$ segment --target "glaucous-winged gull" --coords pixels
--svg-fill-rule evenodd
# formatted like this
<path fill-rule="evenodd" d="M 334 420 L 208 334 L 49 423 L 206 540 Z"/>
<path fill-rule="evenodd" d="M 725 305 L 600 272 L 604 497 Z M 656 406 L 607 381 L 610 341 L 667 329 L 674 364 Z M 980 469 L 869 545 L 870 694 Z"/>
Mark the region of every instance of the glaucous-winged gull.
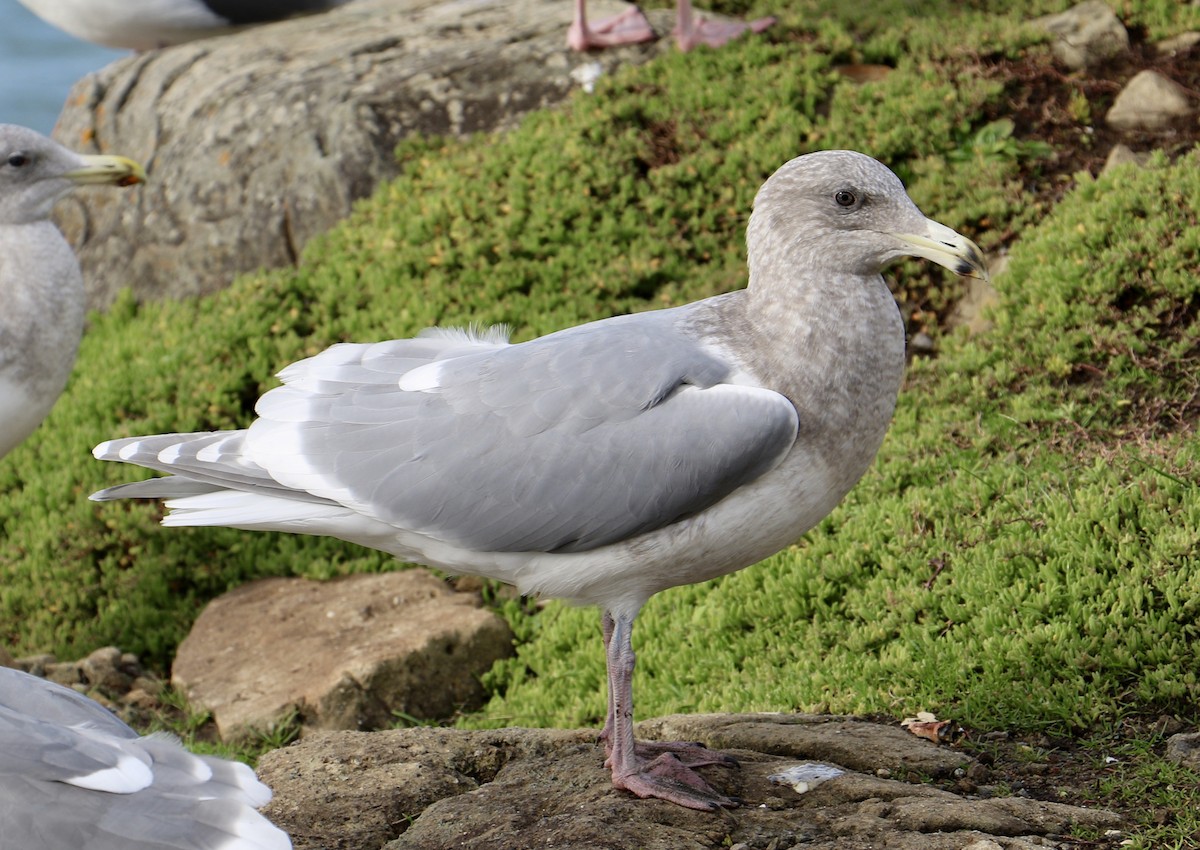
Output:
<path fill-rule="evenodd" d="M 985 275 L 983 258 L 973 242 L 920 214 L 891 170 L 860 152 L 830 151 L 804 155 L 782 166 L 759 190 L 747 230 L 749 287 L 679 307 L 604 319 L 510 346 L 500 334 L 433 330 L 410 340 L 339 345 L 282 370 L 283 385 L 260 398 L 257 418 L 247 430 L 116 439 L 95 448 L 96 458 L 134 463 L 174 475 L 105 489 L 91 498 L 166 497 L 168 526 L 212 525 L 330 535 L 457 573 L 485 576 L 515 584 L 522 591 L 601 606 L 610 701 L 604 732 L 614 786 L 703 810 L 731 804 L 691 768 L 730 760 L 693 744 L 634 744 L 631 629 L 642 604 L 658 591 L 731 573 L 785 548 L 829 513 L 871 464 L 893 413 L 904 366 L 904 327 L 880 270 L 905 254 L 928 258 L 961 274 Z"/>
<path fill-rule="evenodd" d="M 290 839 L 255 810 L 270 800 L 271 793 L 245 764 L 189 753 L 170 735 L 159 733 L 141 737 L 101 705 L 72 690 L 17 670 L 0 667 L 0 847 L 24 850 L 161 850 L 186 847 L 195 850 L 289 850 Z"/>
<path fill-rule="evenodd" d="M 586 0 L 574 0 L 574 19 L 568 31 L 568 43 L 572 49 L 579 51 L 645 42 L 657 37 L 640 8 L 635 5 L 617 15 L 594 24 L 588 24 L 586 13 Z M 686 52 L 700 45 L 719 47 L 747 32 L 761 33 L 776 21 L 772 16 L 747 22 L 732 20 L 707 18 L 696 14 L 690 0 L 676 0 L 676 25 L 674 33 L 678 47 Z"/>
<path fill-rule="evenodd" d="M 18 444 L 44 419 L 63 390 L 74 363 L 83 328 L 86 308 L 82 277 L 72 249 L 49 218 L 54 202 L 78 185 L 101 184 L 125 186 L 145 181 L 143 167 L 124 157 L 79 155 L 28 128 L 0 123 L 0 293 L 4 306 L 0 313 L 0 458 Z"/>
<path fill-rule="evenodd" d="M 19 0 L 29 9 L 47 22 L 80 39 L 116 49 L 149 50 L 229 32 L 244 26 L 273 22 L 297 15 L 326 11 L 352 0 Z"/>

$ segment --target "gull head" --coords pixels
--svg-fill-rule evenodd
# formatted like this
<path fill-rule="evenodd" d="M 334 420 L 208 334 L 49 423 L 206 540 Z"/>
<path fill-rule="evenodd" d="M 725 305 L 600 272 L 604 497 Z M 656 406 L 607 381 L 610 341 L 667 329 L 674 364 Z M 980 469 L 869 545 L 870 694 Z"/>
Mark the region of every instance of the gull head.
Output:
<path fill-rule="evenodd" d="M 876 275 L 889 263 L 905 255 L 927 258 L 961 275 L 988 278 L 983 254 L 975 243 L 950 228 L 924 216 L 908 196 L 899 178 L 881 162 L 859 152 L 834 150 L 805 154 L 786 163 L 769 178 L 757 195 L 748 233 L 752 249 L 751 268 L 763 257 L 781 258 L 773 262 L 802 263 L 801 267 L 862 275 Z"/>
<path fill-rule="evenodd" d="M 25 224 L 47 219 L 54 202 L 78 185 L 106 185 L 127 186 L 145 182 L 146 176 L 143 167 L 132 160 L 119 156 L 79 154 L 32 130 L 16 125 L 0 124 L 0 224 Z"/>

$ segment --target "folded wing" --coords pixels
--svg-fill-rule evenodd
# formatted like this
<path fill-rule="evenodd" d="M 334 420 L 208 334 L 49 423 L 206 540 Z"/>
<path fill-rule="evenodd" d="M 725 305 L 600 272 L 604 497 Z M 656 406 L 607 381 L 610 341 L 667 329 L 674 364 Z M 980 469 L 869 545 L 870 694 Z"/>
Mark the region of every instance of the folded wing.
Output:
<path fill-rule="evenodd" d="M 340 345 L 281 372 L 285 384 L 260 399 L 257 419 L 247 431 L 118 440 L 98 448 L 97 457 L 125 460 L 178 474 L 181 496 L 225 488 L 345 507 L 381 523 L 476 551 L 580 552 L 663 527 L 705 509 L 776 465 L 793 445 L 798 427 L 795 407 L 783 396 L 740 380 L 735 366 L 678 328 L 679 310 L 664 310 L 593 323 L 518 345 L 502 345 L 497 339 L 447 335 L 369 345 Z M 99 493 L 100 499 L 130 495 L 171 496 L 171 484 L 145 482 Z M 193 512 L 187 522 L 204 525 L 203 510 Z"/>

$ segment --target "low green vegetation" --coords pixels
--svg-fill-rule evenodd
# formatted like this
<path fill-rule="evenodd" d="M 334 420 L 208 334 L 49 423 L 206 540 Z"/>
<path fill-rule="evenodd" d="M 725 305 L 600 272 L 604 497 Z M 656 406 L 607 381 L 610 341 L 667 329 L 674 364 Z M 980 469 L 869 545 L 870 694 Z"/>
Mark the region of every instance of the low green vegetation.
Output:
<path fill-rule="evenodd" d="M 905 35 L 927 51 L 915 55 L 903 40 L 876 37 L 870 58 L 891 58 L 901 67 L 879 87 L 854 85 L 832 70 L 837 63 L 859 59 L 845 24 L 828 21 L 830 48 L 790 37 L 750 39 L 730 50 L 676 54 L 610 81 L 593 97 L 579 96 L 562 109 L 532 116 L 513 134 L 458 143 L 414 139 L 398 152 L 406 173 L 362 205 L 348 223 L 310 246 L 299 269 L 248 276 L 215 298 L 179 303 L 138 305 L 127 299 L 92 322 L 71 387 L 42 429 L 0 466 L 0 640 L 17 651 L 50 651 L 72 658 L 99 644 L 115 643 L 163 669 L 204 601 L 252 577 L 279 574 L 326 575 L 391 567 L 386 557 L 331 541 L 220 530 L 160 531 L 155 504 L 88 504 L 87 493 L 130 476 L 132 470 L 89 460 L 90 447 L 102 439 L 129 434 L 236 427 L 250 420 L 254 400 L 273 383 L 271 373 L 336 341 L 403 337 L 433 324 L 508 323 L 518 340 L 609 314 L 665 306 L 744 285 L 743 225 L 757 187 L 776 166 L 804 150 L 838 145 L 872 151 L 906 174 L 937 173 L 937 179 L 913 180 L 916 199 L 953 225 L 973 229 L 954 215 L 956 203 L 970 197 L 996 220 L 1014 207 L 1012 191 L 980 192 L 980 183 L 1011 177 L 1011 158 L 982 180 L 976 162 L 944 157 L 972 137 L 972 119 L 1002 90 L 946 60 L 935 20 Z M 999 28 L 972 14 L 963 25 L 996 48 L 1015 52 L 1037 39 L 1010 21 Z M 905 120 L 888 120 L 887 100 L 896 100 Z"/>
<path fill-rule="evenodd" d="M 720 51 L 677 54 L 618 76 L 502 137 L 453 142 L 414 139 L 399 150 L 404 175 L 362 204 L 346 224 L 310 245 L 298 269 L 247 276 L 216 297 L 182 303 L 138 305 L 127 299 L 93 321 L 73 383 L 45 426 L 0 465 L 0 646 L 77 657 L 102 644 L 117 644 L 163 670 L 204 602 L 248 579 L 270 575 L 325 576 L 394 568 L 388 558 L 334 541 L 223 530 L 160 530 L 157 504 L 89 504 L 86 494 L 129 477 L 132 469 L 91 461 L 90 446 L 111 436 L 243 426 L 274 370 L 337 341 L 404 337 L 432 324 L 508 323 L 518 340 L 610 314 L 666 306 L 744 284 L 743 227 L 756 189 L 775 167 L 805 150 L 847 146 L 881 157 L 901 174 L 924 212 L 995 247 L 1006 233 L 1018 232 L 987 332 L 941 334 L 937 357 L 916 360 L 879 461 L 833 515 L 793 547 L 740 574 L 655 596 L 638 622 L 638 713 L 759 710 L 911 713 L 929 709 L 973 727 L 1079 732 L 1127 713 L 1166 712 L 1195 721 L 1200 698 L 1199 450 L 1194 437 L 1200 382 L 1200 154 L 1092 179 L 1086 176 L 1049 212 L 1027 192 L 1022 167 L 1052 153 L 1003 117 L 1005 81 L 980 72 L 989 59 L 1043 48 L 1008 4 L 923 4 L 878 2 L 888 14 L 839 17 L 831 3 L 807 3 L 770 36 Z M 538 613 L 513 602 L 497 604 L 520 637 L 518 655 L 491 671 L 492 701 L 468 725 L 575 725 L 600 722 L 606 702 L 597 612 L 552 603 Z M 897 292 L 936 313 L 959 297 L 961 282 L 910 262 L 897 268 Z M 1123 3 L 1129 21 L 1160 37 L 1191 25 L 1187 3 Z M 883 81 L 859 85 L 837 71 L 845 63 L 883 63 L 895 68 Z M 1055 10 L 1062 4 L 1029 2 L 1021 14 Z"/>

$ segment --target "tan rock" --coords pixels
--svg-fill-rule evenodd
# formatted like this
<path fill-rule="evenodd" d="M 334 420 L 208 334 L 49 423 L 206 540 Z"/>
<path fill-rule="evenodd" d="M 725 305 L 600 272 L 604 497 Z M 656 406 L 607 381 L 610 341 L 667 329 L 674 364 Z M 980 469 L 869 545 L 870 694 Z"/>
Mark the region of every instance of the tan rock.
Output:
<path fill-rule="evenodd" d="M 1165 128 L 1174 120 L 1191 114 L 1194 110 L 1186 91 L 1176 83 L 1153 70 L 1144 70 L 1133 77 L 1119 94 L 1106 116 L 1107 124 L 1119 130 L 1153 130 Z"/>
<path fill-rule="evenodd" d="M 1194 31 L 1188 31 L 1160 41 L 1155 46 L 1158 53 L 1162 55 L 1185 52 L 1200 43 L 1200 32 Z"/>
<path fill-rule="evenodd" d="M 478 677 L 512 650 L 512 635 L 505 621 L 480 606 L 477 596 L 456 592 L 424 570 L 406 570 L 376 575 L 360 575 L 323 582 L 285 578 L 266 579 L 245 585 L 209 603 L 180 647 L 172 671 L 172 684 L 184 691 L 192 703 L 211 711 L 223 738 L 230 739 L 273 726 L 295 711 L 306 727 L 324 729 L 367 729 L 387 727 L 396 721 L 395 711 L 419 718 L 444 719 L 460 709 L 478 705 L 484 694 Z"/>
<path fill-rule="evenodd" d="M 1133 164 L 1140 167 L 1146 164 L 1150 157 L 1150 152 L 1136 152 L 1127 146 L 1118 143 L 1111 149 L 1101 170 L 1101 174 L 1106 173 L 1120 165 Z"/>
<path fill-rule="evenodd" d="M 999 303 L 999 294 L 991 282 L 970 278 L 966 283 L 964 294 L 948 318 L 948 324 L 953 327 L 965 326 L 970 336 L 976 336 L 988 332 L 994 326 L 994 322 L 986 316 L 986 311 Z"/>

